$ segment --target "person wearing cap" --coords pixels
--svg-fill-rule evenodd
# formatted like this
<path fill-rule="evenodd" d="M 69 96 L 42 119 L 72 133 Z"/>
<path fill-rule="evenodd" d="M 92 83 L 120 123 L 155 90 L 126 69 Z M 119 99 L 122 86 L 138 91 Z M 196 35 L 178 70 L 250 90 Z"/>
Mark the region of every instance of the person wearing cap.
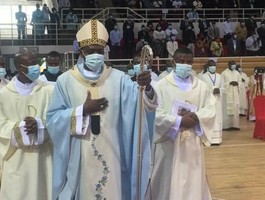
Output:
<path fill-rule="evenodd" d="M 239 90 L 241 82 L 241 78 L 239 73 L 236 69 L 236 63 L 233 59 L 228 62 L 228 68 L 224 70 L 221 74 L 221 77 L 224 89 L 222 96 L 223 119 L 223 129 L 232 130 L 239 130 L 240 128 L 239 120 L 240 102 L 240 97 Z"/>
<path fill-rule="evenodd" d="M 6 80 L 7 72 L 5 65 L 4 59 L 2 55 L 0 55 L 0 89 L 6 85 L 7 85 L 9 81 L 7 78 Z"/>
<path fill-rule="evenodd" d="M 80 28 L 76 36 L 78 42 L 80 47 L 80 55 L 77 64 L 71 69 L 63 74 L 58 78 L 56 83 L 53 97 L 47 113 L 47 124 L 50 135 L 54 145 L 53 162 L 53 199 L 65 200 L 80 199 L 99 199 L 132 200 L 136 198 L 137 161 L 138 123 L 139 119 L 138 85 L 146 87 L 143 92 L 142 131 L 142 164 L 141 199 L 143 199 L 148 183 L 150 163 L 150 148 L 153 127 L 154 111 L 157 106 L 157 97 L 151 85 L 151 77 L 150 72 L 145 71 L 139 74 L 137 78 L 137 82 L 133 82 L 128 75 L 121 71 L 112 68 L 104 64 L 104 48 L 108 40 L 108 32 L 102 23 L 97 20 L 90 20 Z"/>
<path fill-rule="evenodd" d="M 40 68 L 37 62 L 37 57 L 32 52 L 26 51 L 15 55 L 14 62 L 18 73 L 5 87 L 0 90 L 0 164 L 1 168 L 0 173 L 0 200 L 19 200 L 23 199 L 46 200 L 51 200 L 52 194 L 52 145 L 45 125 L 46 117 L 46 113 L 53 90 L 53 86 L 49 85 L 44 82 L 37 80 L 40 73 Z"/>

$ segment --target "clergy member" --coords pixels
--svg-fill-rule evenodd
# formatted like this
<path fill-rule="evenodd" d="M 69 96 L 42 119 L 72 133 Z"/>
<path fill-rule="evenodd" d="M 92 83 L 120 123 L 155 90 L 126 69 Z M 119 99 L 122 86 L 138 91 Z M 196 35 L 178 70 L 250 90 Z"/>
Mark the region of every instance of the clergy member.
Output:
<path fill-rule="evenodd" d="M 5 78 L 7 74 L 6 68 L 5 65 L 4 59 L 2 55 L 0 55 L 0 89 L 6 85 L 8 84 L 9 80 Z"/>
<path fill-rule="evenodd" d="M 99 199 L 132 200 L 136 199 L 137 159 L 138 125 L 139 119 L 138 84 L 145 87 L 143 98 L 144 106 L 142 117 L 143 126 L 142 129 L 142 166 L 141 199 L 143 199 L 148 183 L 150 163 L 150 141 L 153 128 L 154 115 L 154 111 L 157 106 L 156 94 L 150 84 L 151 80 L 150 72 L 146 71 L 138 75 L 137 79 L 138 83 L 131 81 L 130 77 L 121 71 L 112 68 L 104 64 L 104 48 L 108 40 L 108 33 L 103 24 L 96 20 L 91 20 L 83 25 L 77 33 L 76 37 L 80 47 L 80 55 L 77 64 L 71 69 L 60 76 L 56 82 L 54 94 L 47 115 L 47 124 L 50 135 L 54 144 L 53 165 L 53 199 L 65 200 L 84 199 Z"/>
<path fill-rule="evenodd" d="M 205 168 L 203 145 L 204 144 L 209 146 L 211 141 L 211 135 L 215 117 L 215 99 L 210 88 L 201 80 L 192 74 L 193 54 L 191 50 L 187 48 L 180 48 L 174 52 L 173 60 L 175 64 L 174 70 L 167 76 L 162 79 L 156 84 L 155 89 L 157 93 L 159 101 L 159 105 L 156 112 L 156 117 L 153 154 L 153 170 L 151 174 L 151 182 L 149 190 L 152 200 L 212 200 L 207 182 Z"/>
<path fill-rule="evenodd" d="M 239 72 L 236 69 L 236 62 L 232 60 L 228 62 L 228 68 L 224 70 L 221 74 L 221 78 L 224 86 L 224 91 L 222 96 L 222 100 L 223 108 L 222 106 L 223 112 L 223 129 L 235 130 L 239 130 L 240 127 L 239 122 L 239 118 L 240 98 L 240 89 L 239 91 L 241 79 Z"/>
<path fill-rule="evenodd" d="M 46 117 L 46 113 L 50 99 L 54 87 L 38 80 L 37 79 L 40 73 L 40 68 L 37 62 L 36 56 L 32 53 L 28 51 L 19 53 L 15 55 L 15 63 L 18 74 L 10 81 L 8 85 L 0 90 L 0 164 L 1 168 L 0 173 L 0 200 L 19 200 L 24 199 L 33 200 L 51 200 L 52 190 L 52 145 L 45 125 Z"/>
<path fill-rule="evenodd" d="M 240 115 L 245 116 L 247 114 L 248 106 L 248 102 L 247 93 L 249 86 L 249 79 L 246 74 L 243 70 L 241 66 L 242 65 L 237 65 L 236 68 L 237 71 L 239 72 L 241 80 L 240 78 L 240 80 L 241 82 L 239 90 L 240 90 Z"/>
<path fill-rule="evenodd" d="M 46 57 L 46 69 L 42 72 L 42 76 L 39 78 L 41 78 L 47 81 L 52 82 L 56 82 L 57 78 L 62 74 L 61 69 L 61 63 L 62 65 L 61 59 L 62 61 L 60 53 L 56 51 L 52 51 L 48 53 Z"/>
<path fill-rule="evenodd" d="M 216 63 L 214 60 L 210 60 L 207 62 L 207 66 L 206 70 L 208 70 L 203 74 L 202 74 L 201 78 L 211 89 L 212 87 L 212 92 L 215 98 L 216 102 L 215 107 L 216 105 L 216 115 L 214 124 L 214 128 L 212 129 L 212 133 L 211 144 L 220 144 L 222 141 L 222 101 L 221 94 L 223 90 L 221 80 L 221 76 L 220 74 L 216 72 Z"/>
<path fill-rule="evenodd" d="M 172 60 L 168 61 L 167 62 L 165 68 L 166 66 L 166 70 L 163 71 L 159 76 L 159 80 L 170 74 L 173 69 L 173 67 Z"/>

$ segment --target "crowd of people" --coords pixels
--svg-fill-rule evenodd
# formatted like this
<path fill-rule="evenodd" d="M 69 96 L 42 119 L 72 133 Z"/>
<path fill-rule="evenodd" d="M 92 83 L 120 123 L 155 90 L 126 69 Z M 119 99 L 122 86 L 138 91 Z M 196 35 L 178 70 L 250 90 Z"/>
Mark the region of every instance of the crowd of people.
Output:
<path fill-rule="evenodd" d="M 61 68 L 62 62 L 61 55 L 54 50 L 46 55 L 46 69 L 41 69 L 37 61 L 37 55 L 26 49 L 16 54 L 14 58 L 17 74 L 9 82 L 3 57 L 0 57 L 0 77 L 1 81 L 0 98 L 0 199 L 18 200 L 22 199 L 55 200 L 107 199 L 126 200 L 140 199 L 167 200 L 173 199 L 188 200 L 213 200 L 206 177 L 203 145 L 222 144 L 222 130 L 240 130 L 239 115 L 248 115 L 248 109 L 246 91 L 250 82 L 252 82 L 251 91 L 257 91 L 260 75 L 260 71 L 255 71 L 256 75 L 249 79 L 240 66 L 231 58 L 226 69 L 220 74 L 216 73 L 216 62 L 210 58 L 201 73 L 197 74 L 192 68 L 194 55 L 190 48 L 184 47 L 172 49 L 166 70 L 158 76 L 151 70 L 152 67 L 141 52 L 137 52 L 127 73 L 104 64 L 104 50 L 109 40 L 109 27 L 96 20 L 90 20 L 79 29 L 76 35 L 79 56 L 76 65 L 62 74 Z M 162 33 L 157 29 L 156 37 L 172 38 L 171 34 Z M 129 20 L 124 26 L 128 33 L 133 24 Z M 140 140 L 143 151 L 138 152 Z M 118 35 L 114 36 L 111 30 L 110 37 L 117 39 Z M 254 112 L 249 112 L 253 120 L 255 116 Z M 142 162 L 139 166 L 139 154 Z M 16 192 L 9 192 L 11 187 Z M 167 32 L 175 32 L 170 28 Z"/>
<path fill-rule="evenodd" d="M 245 56 L 250 56 L 265 55 L 265 21 L 262 21 L 258 26 L 254 15 L 250 15 L 247 19 L 236 22 L 232 22 L 231 18 L 227 17 L 225 21 L 217 24 L 215 21 L 208 20 L 205 16 L 201 18 L 195 15 L 190 16 L 188 11 L 186 18 L 177 23 L 171 23 L 167 21 L 165 16 L 163 15 L 159 21 L 153 21 L 151 20 L 146 23 L 141 25 L 140 30 L 136 28 L 132 15 L 127 18 L 123 24 L 119 26 L 111 13 L 109 17 L 105 22 L 105 25 L 110 35 L 109 43 L 108 44 L 112 50 L 111 59 L 124 58 L 130 58 L 139 51 L 144 45 L 149 44 L 153 49 L 155 56 L 162 58 L 172 57 L 172 53 L 179 47 L 185 46 L 191 49 L 193 53 L 196 57 Z"/>

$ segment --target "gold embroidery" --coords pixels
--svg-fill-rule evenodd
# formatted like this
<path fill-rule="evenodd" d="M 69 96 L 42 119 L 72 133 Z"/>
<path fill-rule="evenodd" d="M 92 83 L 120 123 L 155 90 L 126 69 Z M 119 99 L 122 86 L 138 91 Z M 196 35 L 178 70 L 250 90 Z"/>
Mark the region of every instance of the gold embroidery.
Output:
<path fill-rule="evenodd" d="M 79 44 L 80 48 L 94 44 L 97 44 L 105 47 L 107 42 L 101 39 L 97 38 L 91 38 L 89 39 L 83 40 L 79 42 Z"/>
<path fill-rule="evenodd" d="M 79 46 L 81 47 L 88 46 L 92 44 L 97 44 L 102 46 L 106 46 L 107 41 L 101 40 L 103 39 L 98 38 L 98 33 L 97 20 L 91 20 L 91 32 L 92 38 L 84 40 L 79 42 Z"/>
<path fill-rule="evenodd" d="M 73 135 L 77 135 L 76 128 L 76 124 L 77 124 L 76 120 L 75 109 L 74 109 L 71 116 L 71 126 L 70 124 L 71 128 L 71 134 Z"/>
<path fill-rule="evenodd" d="M 30 105 L 28 105 L 28 110 L 29 116 L 34 117 L 32 118 L 36 117 L 37 111 L 37 110 L 34 106 Z M 34 114 L 32 115 L 31 116 L 31 111 L 32 109 Z"/>
<path fill-rule="evenodd" d="M 18 144 L 18 147 L 22 148 L 24 146 L 21 133 L 20 130 L 18 122 L 17 122 L 14 127 L 13 129 L 14 131 L 14 136 Z"/>

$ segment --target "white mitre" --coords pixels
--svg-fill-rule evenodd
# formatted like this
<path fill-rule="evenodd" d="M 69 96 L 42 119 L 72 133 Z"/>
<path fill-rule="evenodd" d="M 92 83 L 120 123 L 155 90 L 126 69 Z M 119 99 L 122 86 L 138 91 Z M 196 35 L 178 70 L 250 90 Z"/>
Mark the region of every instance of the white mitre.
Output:
<path fill-rule="evenodd" d="M 105 47 L 107 42 L 108 42 L 109 35 L 105 27 L 102 23 L 97 20 L 90 20 L 80 28 L 81 29 L 77 32 L 76 37 L 80 48 L 94 44 L 97 44 Z"/>

